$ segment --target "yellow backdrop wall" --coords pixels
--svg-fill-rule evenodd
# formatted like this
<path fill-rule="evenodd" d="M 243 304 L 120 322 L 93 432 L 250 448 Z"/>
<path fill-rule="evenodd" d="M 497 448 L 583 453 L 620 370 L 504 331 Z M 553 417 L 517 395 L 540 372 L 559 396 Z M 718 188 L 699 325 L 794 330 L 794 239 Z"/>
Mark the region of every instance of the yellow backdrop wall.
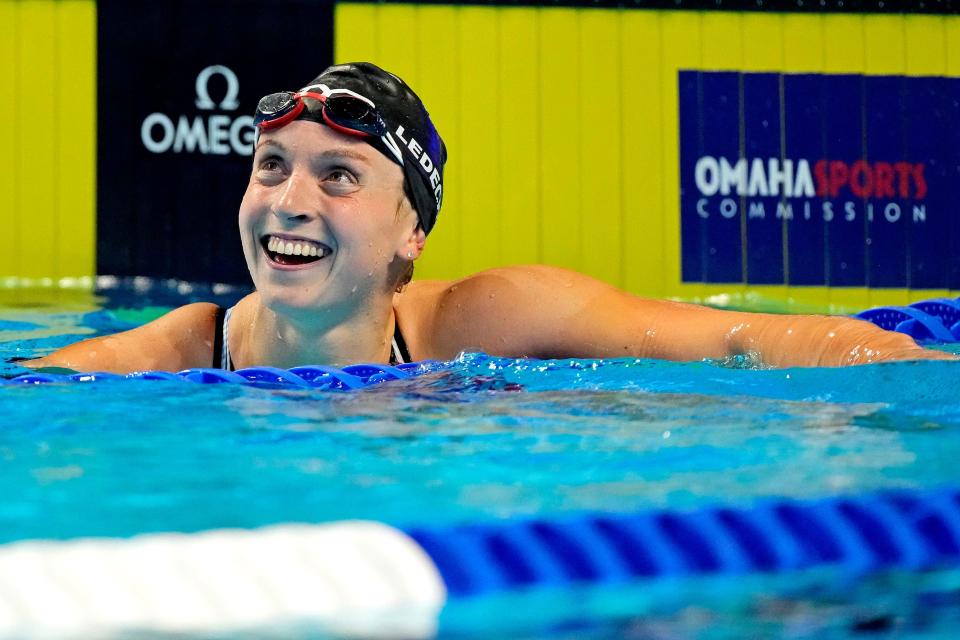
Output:
<path fill-rule="evenodd" d="M 0 2 L 0 120 L 5 127 L 0 139 L 0 226 L 4 231 L 4 247 L 0 254 L 0 288 L 41 287 L 91 288 L 95 271 L 96 109 L 96 8 L 93 0 L 4 0 Z"/>

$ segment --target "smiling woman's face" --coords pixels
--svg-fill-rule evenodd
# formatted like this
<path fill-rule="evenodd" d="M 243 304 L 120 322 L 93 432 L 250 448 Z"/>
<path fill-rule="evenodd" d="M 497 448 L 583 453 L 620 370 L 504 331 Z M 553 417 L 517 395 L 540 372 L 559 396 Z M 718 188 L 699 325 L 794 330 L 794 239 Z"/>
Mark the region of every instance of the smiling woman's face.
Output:
<path fill-rule="evenodd" d="M 417 250 L 417 216 L 404 197 L 402 169 L 363 140 L 312 122 L 296 121 L 261 136 L 255 150 L 252 174 L 240 207 L 239 224 L 245 258 L 254 283 L 265 305 L 277 312 L 294 314 L 308 310 L 323 310 L 347 315 L 373 297 L 391 295 L 400 273 L 404 270 L 407 251 Z"/>

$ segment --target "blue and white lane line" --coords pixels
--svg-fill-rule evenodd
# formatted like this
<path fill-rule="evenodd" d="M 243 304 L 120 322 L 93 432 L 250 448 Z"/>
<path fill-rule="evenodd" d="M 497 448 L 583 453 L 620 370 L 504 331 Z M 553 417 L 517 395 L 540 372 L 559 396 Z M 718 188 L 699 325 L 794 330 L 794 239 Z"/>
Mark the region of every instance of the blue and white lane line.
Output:
<path fill-rule="evenodd" d="M 0 637 L 82 637 L 120 635 L 130 631 L 207 635 L 306 625 L 313 631 L 351 637 L 427 637 L 435 633 L 440 610 L 450 600 L 533 589 L 585 585 L 614 585 L 681 577 L 787 573 L 828 566 L 848 579 L 886 570 L 925 571 L 960 567 L 960 488 L 915 491 L 901 490 L 815 500 L 767 499 L 746 507 L 710 506 L 691 511 L 650 510 L 629 514 L 601 514 L 413 528 L 403 531 L 376 522 L 356 521 L 317 525 L 283 525 L 254 530 L 222 530 L 188 534 L 150 534 L 127 539 L 85 539 L 70 541 L 21 541 L 0 546 Z"/>

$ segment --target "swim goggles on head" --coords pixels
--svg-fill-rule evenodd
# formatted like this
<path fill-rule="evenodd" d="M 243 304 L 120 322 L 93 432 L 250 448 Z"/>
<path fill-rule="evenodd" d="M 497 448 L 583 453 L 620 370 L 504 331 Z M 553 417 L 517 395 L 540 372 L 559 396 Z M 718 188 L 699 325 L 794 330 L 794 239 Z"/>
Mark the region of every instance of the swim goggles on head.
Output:
<path fill-rule="evenodd" d="M 391 157 L 400 165 L 404 166 L 402 154 L 389 132 L 386 124 L 371 100 L 348 89 L 331 89 L 322 83 L 308 86 L 296 92 L 280 92 L 267 95 L 259 101 L 254 118 L 257 138 L 260 132 L 279 128 L 298 118 L 306 110 L 310 119 L 321 122 L 342 133 L 364 137 L 370 137 L 382 142 Z"/>
<path fill-rule="evenodd" d="M 281 92 L 268 95 L 259 100 L 253 124 L 261 130 L 268 130 L 281 127 L 299 117 L 304 110 L 317 111 L 313 106 L 306 103 L 306 98 L 320 103 L 319 111 L 324 123 L 341 132 L 353 135 L 380 137 L 386 133 L 387 127 L 372 101 L 356 93 L 346 89 L 330 89 L 324 85 L 312 85 L 295 92 Z"/>

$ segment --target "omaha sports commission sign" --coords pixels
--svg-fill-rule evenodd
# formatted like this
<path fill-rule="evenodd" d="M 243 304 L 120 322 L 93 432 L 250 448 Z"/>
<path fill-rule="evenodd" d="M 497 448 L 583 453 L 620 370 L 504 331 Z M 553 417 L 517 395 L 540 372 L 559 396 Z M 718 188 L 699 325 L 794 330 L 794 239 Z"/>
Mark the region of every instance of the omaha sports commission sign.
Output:
<path fill-rule="evenodd" d="M 683 71 L 679 72 L 682 274 L 684 282 L 932 288 L 960 288 L 960 221 L 960 83 L 960 79 L 928 77 L 747 73 Z"/>

